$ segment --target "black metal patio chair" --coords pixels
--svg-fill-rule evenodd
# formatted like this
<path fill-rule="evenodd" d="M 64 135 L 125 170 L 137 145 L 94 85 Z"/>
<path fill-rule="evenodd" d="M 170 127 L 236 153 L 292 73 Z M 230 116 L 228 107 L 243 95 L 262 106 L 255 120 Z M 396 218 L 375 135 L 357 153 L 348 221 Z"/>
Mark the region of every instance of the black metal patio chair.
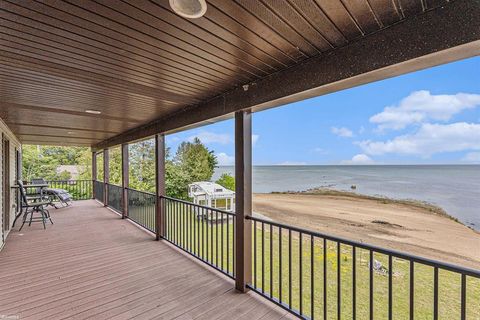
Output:
<path fill-rule="evenodd" d="M 49 211 L 45 207 L 50 204 L 52 204 L 50 200 L 45 201 L 41 198 L 37 198 L 34 202 L 28 200 L 22 181 L 18 180 L 17 182 L 19 187 L 21 198 L 21 210 L 24 211 L 23 214 L 22 224 L 19 231 L 21 231 L 28 218 L 29 213 L 30 214 L 29 225 L 30 227 L 32 222 L 42 222 L 45 230 L 46 228 L 46 221 L 49 220 L 53 224 Z M 38 213 L 41 215 L 38 217 L 34 217 L 34 213 Z"/>
<path fill-rule="evenodd" d="M 42 191 L 45 195 L 51 198 L 51 202 L 50 205 L 51 205 L 57 209 L 58 209 L 54 202 L 58 202 L 63 206 L 69 206 L 72 202 L 73 198 L 72 196 L 67 190 L 59 188 L 44 188 Z M 31 180 L 32 184 L 46 184 L 46 181 L 42 178 L 35 178 Z M 37 192 L 40 193 L 40 191 Z"/>

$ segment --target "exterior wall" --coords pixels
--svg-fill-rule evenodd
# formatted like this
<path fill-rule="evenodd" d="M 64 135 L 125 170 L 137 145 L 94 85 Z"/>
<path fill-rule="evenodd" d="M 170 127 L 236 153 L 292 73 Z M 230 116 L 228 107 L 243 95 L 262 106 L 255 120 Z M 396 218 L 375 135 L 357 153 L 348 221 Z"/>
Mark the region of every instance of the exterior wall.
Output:
<path fill-rule="evenodd" d="M 21 145 L 19 141 L 2 120 L 0 118 L 0 140 L 2 136 L 9 140 L 10 144 L 10 161 L 9 165 L 10 179 L 10 185 L 15 185 L 16 169 L 15 165 L 16 161 L 16 151 L 21 149 Z M 0 191 L 2 196 L 0 198 L 0 249 L 4 247 L 5 240 L 9 232 L 9 231 L 4 232 L 4 225 L 3 200 L 3 195 L 5 190 L 3 190 L 3 172 L 1 169 L 3 161 L 3 156 L 4 152 L 3 147 L 3 143 L 0 143 Z M 10 230 L 13 223 L 15 217 L 16 207 L 15 195 L 16 193 L 12 190 L 10 193 L 10 207 L 9 218 L 10 225 L 8 229 Z"/>

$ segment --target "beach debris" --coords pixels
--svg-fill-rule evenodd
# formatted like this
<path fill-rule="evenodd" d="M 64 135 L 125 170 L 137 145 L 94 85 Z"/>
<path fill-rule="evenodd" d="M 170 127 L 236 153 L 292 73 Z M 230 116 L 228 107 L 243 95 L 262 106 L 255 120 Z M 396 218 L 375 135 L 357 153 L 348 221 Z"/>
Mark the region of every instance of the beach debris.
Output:
<path fill-rule="evenodd" d="M 349 187 L 353 190 L 356 190 L 357 186 L 355 185 L 351 185 L 351 187 Z"/>
<path fill-rule="evenodd" d="M 382 220 L 375 220 L 371 221 L 371 223 L 384 225 L 387 226 L 394 227 L 405 228 L 401 225 L 392 223 Z"/>

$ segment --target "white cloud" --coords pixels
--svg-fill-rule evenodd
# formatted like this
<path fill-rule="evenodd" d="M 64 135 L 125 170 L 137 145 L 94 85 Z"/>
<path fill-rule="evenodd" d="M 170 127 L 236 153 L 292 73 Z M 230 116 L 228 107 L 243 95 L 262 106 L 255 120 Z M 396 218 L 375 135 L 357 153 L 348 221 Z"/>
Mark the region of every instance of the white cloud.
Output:
<path fill-rule="evenodd" d="M 235 165 L 235 158 L 234 156 L 230 156 L 227 154 L 222 152 L 217 154 L 216 155 L 218 163 L 218 165 L 223 166 Z"/>
<path fill-rule="evenodd" d="M 423 90 L 414 92 L 400 101 L 399 105 L 389 106 L 385 107 L 383 111 L 371 117 L 370 122 L 377 124 L 379 130 L 389 129 L 393 129 L 397 130 L 402 129 L 411 124 L 420 123 L 432 120 L 443 121 L 451 120 L 452 116 L 466 109 L 471 109 L 480 105 L 480 94 L 474 94 L 458 93 L 454 95 L 432 95 L 429 91 Z"/>
<path fill-rule="evenodd" d="M 469 152 L 471 153 L 467 153 L 462 159 L 462 161 L 472 163 L 480 163 L 480 152 Z"/>
<path fill-rule="evenodd" d="M 255 146 L 257 142 L 258 141 L 260 136 L 256 134 L 252 134 L 252 146 Z"/>
<path fill-rule="evenodd" d="M 374 160 L 365 154 L 358 154 L 354 156 L 353 156 L 351 160 L 344 160 L 340 162 L 340 164 L 345 165 L 364 165 L 373 164 L 375 163 Z"/>
<path fill-rule="evenodd" d="M 290 161 L 286 161 L 278 164 L 277 165 L 289 166 L 306 165 L 306 162 L 302 162 Z"/>
<path fill-rule="evenodd" d="M 200 139 L 202 143 L 208 144 L 212 143 L 223 144 L 228 144 L 232 142 L 232 137 L 228 134 L 219 134 L 207 131 L 202 131 L 197 134 L 191 136 L 187 138 L 188 141 L 192 141 L 196 137 Z"/>
<path fill-rule="evenodd" d="M 342 137 L 353 137 L 353 132 L 347 128 L 343 127 L 337 128 L 339 127 L 331 127 L 331 132 L 336 135 Z"/>
<path fill-rule="evenodd" d="M 415 133 L 398 136 L 388 141 L 373 141 L 367 140 L 359 142 L 358 144 L 366 154 L 375 155 L 380 155 L 390 153 L 400 154 L 419 155 L 423 157 L 427 157 L 433 154 L 447 152 L 451 152 L 471 150 L 480 150 L 480 124 L 460 122 L 449 124 L 423 124 Z"/>

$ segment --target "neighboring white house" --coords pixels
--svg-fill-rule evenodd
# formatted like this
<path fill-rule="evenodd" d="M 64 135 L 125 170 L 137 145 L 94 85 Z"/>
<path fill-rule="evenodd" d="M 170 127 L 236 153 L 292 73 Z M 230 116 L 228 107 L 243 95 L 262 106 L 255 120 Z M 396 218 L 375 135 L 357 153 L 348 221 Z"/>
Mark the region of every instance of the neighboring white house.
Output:
<path fill-rule="evenodd" d="M 189 184 L 189 197 L 193 198 L 193 202 L 196 204 L 210 207 L 231 212 L 235 211 L 235 192 L 231 190 L 227 189 L 220 185 L 213 182 L 202 181 Z"/>

